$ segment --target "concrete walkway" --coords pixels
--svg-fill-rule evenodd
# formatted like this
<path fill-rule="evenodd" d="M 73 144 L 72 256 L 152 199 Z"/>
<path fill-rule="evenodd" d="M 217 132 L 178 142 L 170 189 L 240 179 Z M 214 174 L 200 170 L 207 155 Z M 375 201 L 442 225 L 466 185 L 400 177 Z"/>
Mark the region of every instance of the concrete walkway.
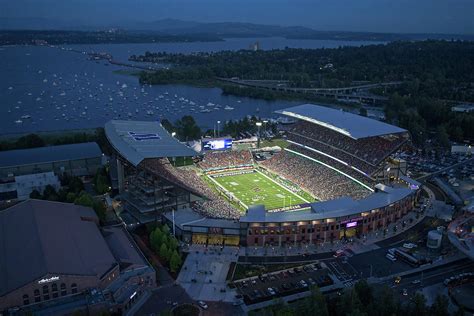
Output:
<path fill-rule="evenodd" d="M 236 292 L 228 289 L 226 279 L 232 262 L 236 262 L 238 258 L 238 247 L 225 247 L 223 250 L 218 247 L 208 247 L 197 245 L 191 245 L 189 249 L 189 253 L 177 279 L 177 283 L 184 288 L 190 297 L 196 300 L 234 302 Z"/>

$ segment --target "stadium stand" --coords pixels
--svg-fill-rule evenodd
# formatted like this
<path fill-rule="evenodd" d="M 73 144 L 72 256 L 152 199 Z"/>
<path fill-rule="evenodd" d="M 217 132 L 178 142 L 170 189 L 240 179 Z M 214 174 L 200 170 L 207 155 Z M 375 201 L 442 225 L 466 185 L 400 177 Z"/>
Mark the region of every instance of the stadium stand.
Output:
<path fill-rule="evenodd" d="M 323 145 L 329 146 L 333 149 L 331 153 L 342 160 L 347 159 L 348 155 L 352 156 L 375 167 L 404 143 L 407 141 L 408 137 L 406 133 L 391 134 L 358 139 L 354 139 L 338 132 L 319 125 L 310 123 L 306 121 L 300 120 L 289 130 L 289 133 L 298 136 L 303 136 Z M 366 169 L 362 165 L 362 170 Z"/>
<path fill-rule="evenodd" d="M 265 168 L 289 180 L 303 188 L 320 200 L 329 200 L 345 196 L 350 196 L 356 199 L 360 199 L 369 195 L 370 191 L 341 174 L 329 168 L 305 158 L 292 154 L 286 151 L 282 151 L 262 163 Z"/>
<path fill-rule="evenodd" d="M 253 166 L 253 158 L 251 153 L 247 150 L 242 151 L 214 151 L 206 152 L 202 161 L 198 163 L 199 167 L 206 171 L 247 166 Z"/>
<path fill-rule="evenodd" d="M 194 209 L 203 215 L 214 218 L 238 218 L 240 214 L 238 210 L 234 207 L 223 197 L 213 191 L 199 176 L 195 171 L 182 168 L 174 168 L 166 157 L 161 159 L 152 159 L 144 161 L 144 165 L 148 167 L 151 171 L 156 172 L 169 181 L 178 185 L 196 194 L 205 198 L 205 200 L 201 202 L 196 202 L 193 206 Z"/>

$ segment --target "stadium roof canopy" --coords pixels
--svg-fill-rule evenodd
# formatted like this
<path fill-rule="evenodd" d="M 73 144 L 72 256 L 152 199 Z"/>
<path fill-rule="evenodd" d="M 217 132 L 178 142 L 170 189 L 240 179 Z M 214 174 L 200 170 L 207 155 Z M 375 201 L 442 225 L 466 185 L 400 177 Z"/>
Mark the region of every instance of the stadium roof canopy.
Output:
<path fill-rule="evenodd" d="M 305 104 L 297 106 L 276 111 L 276 113 L 303 120 L 331 129 L 354 139 L 366 138 L 390 134 L 406 132 L 406 130 L 401 128 L 372 119 L 348 112 L 327 107 L 311 104 Z"/>
<path fill-rule="evenodd" d="M 320 220 L 328 218 L 338 218 L 355 215 L 384 207 L 401 200 L 414 192 L 413 190 L 406 188 L 391 188 L 391 190 L 384 192 L 381 191 L 373 193 L 364 199 L 359 200 L 355 200 L 350 197 L 342 197 L 337 199 L 312 203 L 310 210 L 302 211 L 272 212 L 266 211 L 264 205 L 256 205 L 249 207 L 246 214 L 240 218 L 240 222 L 280 222 L 301 221 Z"/>
<path fill-rule="evenodd" d="M 16 166 L 38 164 L 55 162 L 60 161 L 76 160 L 83 159 L 101 157 L 102 153 L 97 143 L 93 142 L 83 143 L 63 145 L 42 147 L 37 148 L 13 150 L 0 152 L 0 168 L 4 168 Z"/>
<path fill-rule="evenodd" d="M 105 131 L 107 138 L 116 151 L 123 157 L 131 163 L 136 166 L 145 159 L 152 158 L 179 157 L 190 157 L 198 155 L 194 150 L 183 144 L 173 137 L 163 128 L 159 122 L 153 121 L 131 121 L 113 120 L 105 123 Z"/>

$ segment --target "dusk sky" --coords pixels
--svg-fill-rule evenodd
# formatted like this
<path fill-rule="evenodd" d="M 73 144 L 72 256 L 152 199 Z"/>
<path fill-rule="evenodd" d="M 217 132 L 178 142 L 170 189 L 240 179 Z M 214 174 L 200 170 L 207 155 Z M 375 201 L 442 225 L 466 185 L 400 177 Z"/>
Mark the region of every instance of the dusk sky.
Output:
<path fill-rule="evenodd" d="M 308 26 L 320 30 L 335 30 L 389 32 L 459 33 L 474 34 L 474 0 L 298 0 L 128 0 L 0 0 L 0 17 L 35 17 L 71 20 L 81 24 L 118 24 L 122 21 L 149 21 L 168 18 L 206 22 L 225 22 L 229 21 L 267 24 Z"/>

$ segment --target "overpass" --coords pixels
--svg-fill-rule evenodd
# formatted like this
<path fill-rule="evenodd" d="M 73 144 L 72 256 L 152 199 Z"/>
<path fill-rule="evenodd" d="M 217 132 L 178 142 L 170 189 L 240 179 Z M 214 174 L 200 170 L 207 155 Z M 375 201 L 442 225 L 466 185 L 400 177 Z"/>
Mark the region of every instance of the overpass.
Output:
<path fill-rule="evenodd" d="M 220 78 L 219 76 L 218 80 L 242 86 L 285 92 L 292 92 L 310 94 L 327 98 L 333 98 L 341 100 L 364 102 L 370 103 L 383 102 L 387 101 L 388 97 L 364 94 L 350 94 L 368 90 L 373 88 L 391 86 L 400 85 L 402 81 L 369 84 L 345 87 L 337 88 L 301 88 L 289 87 L 286 85 L 290 82 L 286 80 L 243 80 L 232 78 Z"/>

